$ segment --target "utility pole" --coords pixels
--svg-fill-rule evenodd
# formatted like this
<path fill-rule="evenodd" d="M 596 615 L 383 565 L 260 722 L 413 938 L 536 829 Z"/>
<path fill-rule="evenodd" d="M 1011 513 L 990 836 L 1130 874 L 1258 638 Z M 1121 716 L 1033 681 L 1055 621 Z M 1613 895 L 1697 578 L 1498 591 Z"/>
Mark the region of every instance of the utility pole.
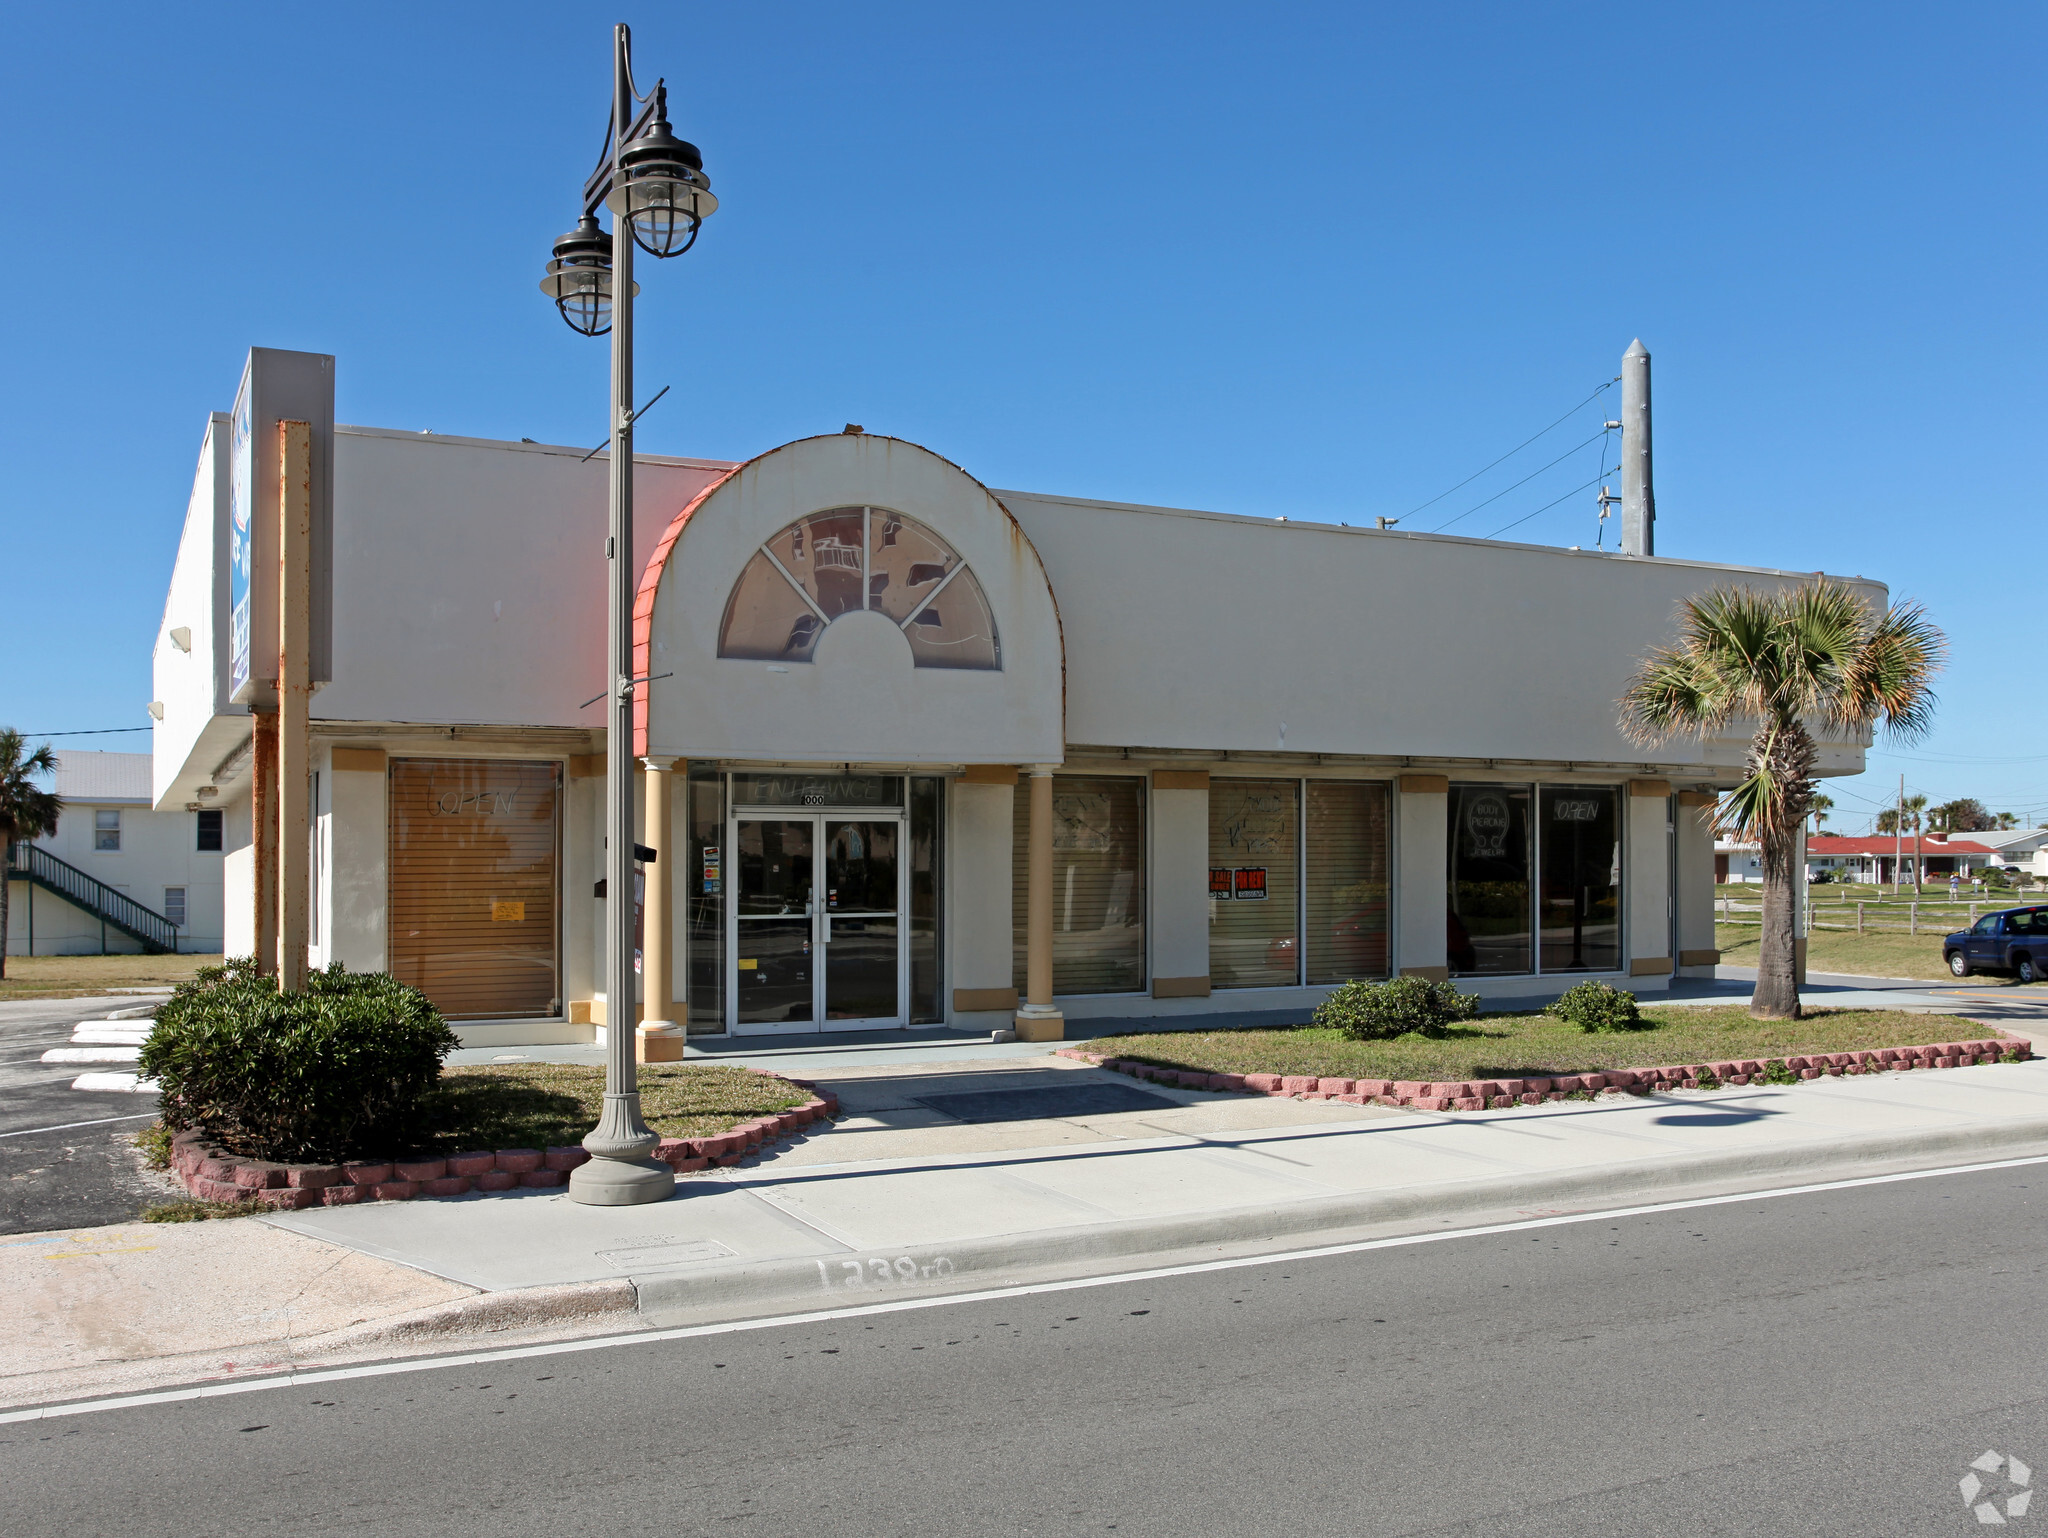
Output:
<path fill-rule="evenodd" d="M 1623 358 L 1621 425 L 1622 436 L 1621 467 L 1623 514 L 1621 548 L 1626 555 L 1654 556 L 1654 495 L 1652 469 L 1650 355 L 1639 338 L 1633 342 Z"/>
<path fill-rule="evenodd" d="M 1895 897 L 1903 894 L 1903 866 L 1902 862 L 1903 832 L 1905 813 L 1904 777 L 1902 772 L 1900 779 L 1897 809 L 1895 815 L 1895 850 L 1894 879 Z"/>

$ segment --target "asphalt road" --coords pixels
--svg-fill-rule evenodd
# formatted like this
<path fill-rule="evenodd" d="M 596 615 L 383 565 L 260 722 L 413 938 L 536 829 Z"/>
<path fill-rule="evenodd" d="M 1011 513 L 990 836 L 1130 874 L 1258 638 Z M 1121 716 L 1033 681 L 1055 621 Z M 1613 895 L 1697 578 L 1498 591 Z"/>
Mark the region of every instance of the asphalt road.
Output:
<path fill-rule="evenodd" d="M 1957 1488 L 1972 1460 L 1993 1449 L 2048 1472 L 2048 1350 L 2038 1326 L 2048 1165 L 1485 1236 L 1219 1272 L 348 1381 L 0 1427 L 0 1530 L 17 1538 L 140 1530 L 182 1535 L 356 1534 L 568 1538 L 621 1534 L 1033 1535 L 1678 1534 L 1924 1535 L 1980 1531 Z"/>
<path fill-rule="evenodd" d="M 95 1065 L 42 1065 L 42 1051 L 68 1043 L 73 1024 L 140 1001 L 119 997 L 0 1002 L 0 1234 L 127 1222 L 148 1202 L 164 1200 L 170 1188 L 141 1172 L 125 1139 L 154 1116 L 154 1096 L 72 1091 L 72 1080 Z"/>

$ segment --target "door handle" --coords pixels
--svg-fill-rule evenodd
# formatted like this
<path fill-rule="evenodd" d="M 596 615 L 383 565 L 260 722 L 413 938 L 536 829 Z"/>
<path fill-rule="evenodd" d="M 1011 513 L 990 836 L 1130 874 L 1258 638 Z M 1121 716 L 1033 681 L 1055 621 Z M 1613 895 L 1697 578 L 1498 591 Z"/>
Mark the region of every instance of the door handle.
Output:
<path fill-rule="evenodd" d="M 821 943 L 830 943 L 832 939 L 832 917 L 829 912 L 821 915 L 822 924 L 821 931 Z"/>

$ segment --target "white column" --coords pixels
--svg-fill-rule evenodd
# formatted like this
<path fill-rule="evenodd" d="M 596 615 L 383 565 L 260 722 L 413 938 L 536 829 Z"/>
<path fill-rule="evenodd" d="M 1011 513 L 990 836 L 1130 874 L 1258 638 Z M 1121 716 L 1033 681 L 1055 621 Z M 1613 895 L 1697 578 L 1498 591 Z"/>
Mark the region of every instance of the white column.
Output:
<path fill-rule="evenodd" d="M 1445 982 L 1449 977 L 1446 922 L 1448 887 L 1448 778 L 1439 775 L 1407 774 L 1397 781 L 1398 844 L 1395 892 L 1398 903 L 1395 962 L 1400 974 Z"/>
<path fill-rule="evenodd" d="M 1680 949 L 1675 961 L 1680 975 L 1709 976 L 1719 961 L 1713 907 L 1714 894 L 1713 815 L 1718 798 L 1710 791 L 1681 791 L 1674 797 L 1676 871 L 1673 886 Z"/>
<path fill-rule="evenodd" d="M 945 878 L 947 973 L 952 983 L 949 1022 L 975 1029 L 1010 1029 L 1021 1002 L 1013 981 L 1012 865 L 1015 796 L 1018 776 L 1014 766 L 971 765 L 949 791 Z"/>
<path fill-rule="evenodd" d="M 1208 771 L 1156 771 L 1152 776 L 1151 846 L 1152 994 L 1154 998 L 1209 997 L 1211 990 L 1209 955 L 1208 841 L 1210 778 Z"/>
<path fill-rule="evenodd" d="M 1668 842 L 1670 785 L 1664 780 L 1632 780 L 1627 784 L 1624 890 L 1628 918 L 1627 929 L 1628 974 L 1635 979 L 1667 979 L 1672 972 L 1670 906 L 1672 899 Z"/>

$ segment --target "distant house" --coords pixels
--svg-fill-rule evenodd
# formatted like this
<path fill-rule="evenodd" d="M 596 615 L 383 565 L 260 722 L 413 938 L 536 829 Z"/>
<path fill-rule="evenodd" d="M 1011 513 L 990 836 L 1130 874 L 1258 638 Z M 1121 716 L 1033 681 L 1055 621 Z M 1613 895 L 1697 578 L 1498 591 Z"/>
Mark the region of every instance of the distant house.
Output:
<path fill-rule="evenodd" d="M 1889 834 L 1857 837 L 1822 835 L 1807 839 L 1807 879 L 1821 877 L 1888 885 L 1900 879 L 1896 866 L 1902 866 L 1906 883 L 1914 881 L 1915 843 L 1910 834 L 1901 840 Z M 2048 829 L 2037 829 L 2026 835 L 2011 835 L 2009 842 L 2025 851 L 2009 856 L 2003 843 L 1990 833 L 1956 837 L 1930 833 L 1921 835 L 1918 856 L 1924 866 L 1923 882 L 1945 881 L 1952 873 L 1965 879 L 1989 865 L 2048 872 L 2048 856 L 2041 852 L 2048 843 Z M 1721 838 L 1715 845 L 1716 882 L 1737 884 L 1762 881 L 1759 845 Z"/>
<path fill-rule="evenodd" d="M 2038 827 L 2030 829 L 1995 832 L 1976 832 L 1965 835 L 1969 840 L 1986 846 L 1994 852 L 1993 863 L 2008 871 L 2017 870 L 2048 878 L 2048 828 Z"/>
<path fill-rule="evenodd" d="M 62 804 L 56 833 L 6 852 L 10 902 L 7 949 L 10 956 L 156 952 L 217 953 L 223 948 L 222 815 L 218 809 L 152 810 L 152 757 L 149 753 L 67 752 L 59 756 L 54 788 Z"/>

